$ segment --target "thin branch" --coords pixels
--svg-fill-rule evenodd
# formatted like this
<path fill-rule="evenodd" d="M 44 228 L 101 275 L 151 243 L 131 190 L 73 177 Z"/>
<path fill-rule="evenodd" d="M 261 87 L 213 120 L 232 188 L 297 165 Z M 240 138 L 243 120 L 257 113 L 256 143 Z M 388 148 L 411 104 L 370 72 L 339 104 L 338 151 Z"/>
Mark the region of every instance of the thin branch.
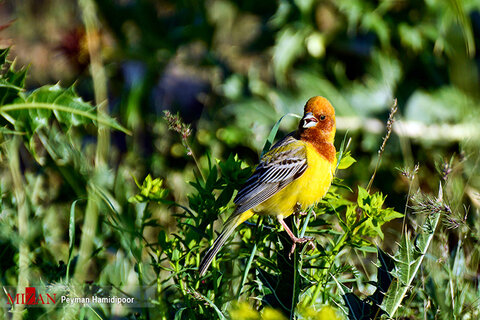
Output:
<path fill-rule="evenodd" d="M 369 192 L 370 192 L 371 187 L 377 171 L 380 164 L 383 153 L 385 149 L 386 143 L 390 137 L 393 129 L 394 117 L 398 109 L 397 104 L 397 99 L 394 99 L 393 105 L 390 110 L 389 116 L 386 127 L 387 128 L 387 132 L 384 138 L 381 146 L 378 152 L 378 156 L 375 168 L 370 180 L 366 189 L 368 193 Z"/>

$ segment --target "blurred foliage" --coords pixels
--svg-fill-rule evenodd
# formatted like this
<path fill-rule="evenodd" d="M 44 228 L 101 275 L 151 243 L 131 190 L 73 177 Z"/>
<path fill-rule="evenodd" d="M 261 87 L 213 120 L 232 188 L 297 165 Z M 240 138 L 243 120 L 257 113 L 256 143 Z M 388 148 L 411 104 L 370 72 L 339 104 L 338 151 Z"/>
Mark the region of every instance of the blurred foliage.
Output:
<path fill-rule="evenodd" d="M 30 280 L 61 285 L 73 274 L 78 258 L 84 219 L 88 200 L 98 203 L 99 223 L 92 239 L 93 249 L 88 280 L 97 284 L 140 285 L 156 283 L 155 306 L 137 314 L 124 311 L 114 316 L 129 318 L 189 319 L 194 314 L 222 318 L 242 309 L 254 319 L 273 317 L 292 296 L 299 301 L 298 319 L 321 319 L 339 311 L 352 319 L 394 312 L 397 319 L 478 319 L 480 174 L 479 165 L 480 3 L 475 0 L 378 1 L 362 0 L 316 1 L 312 0 L 250 1 L 207 0 L 203 1 L 95 0 L 100 25 L 92 34 L 99 39 L 101 56 L 108 79 L 108 108 L 113 117 L 97 115 L 98 106 L 91 105 L 95 90 L 89 71 L 89 47 L 77 1 L 4 1 L 0 9 L 0 47 L 12 49 L 0 52 L 0 135 L 1 139 L 0 168 L 0 278 L 2 285 L 17 286 L 21 244 L 28 243 Z M 256 164 L 264 144 L 275 121 L 287 114 L 299 114 L 305 101 L 313 95 L 325 95 L 336 108 L 338 130 L 336 146 L 348 130 L 350 155 L 342 155 L 339 174 L 327 197 L 317 206 L 318 219 L 310 221 L 305 231 L 316 235 L 316 251 L 302 253 L 296 268 L 284 268 L 289 244 L 268 220 L 242 226 L 229 249 L 223 251 L 205 280 L 194 278 L 202 250 L 215 236 L 212 222 L 232 211 L 232 196 Z M 364 187 L 373 172 L 384 126 L 393 98 L 399 99 L 397 118 L 410 126 L 399 126 L 389 141 L 370 193 Z M 95 154 L 98 124 L 113 128 L 107 166 L 96 169 Z M 109 318 L 117 312 L 110 307 L 81 311 L 83 316 Z M 295 129 L 297 119 L 286 117 L 273 128 L 283 134 Z M 24 318 L 36 319 L 44 309 L 29 309 Z M 440 220 L 433 231 L 424 226 L 437 216 Z M 181 118 L 185 119 L 176 132 L 169 129 Z M 28 228 L 28 235 L 19 234 L 20 224 Z M 250 256 L 256 257 L 250 269 L 245 271 Z M 405 215 L 402 225 L 395 220 L 401 213 Z M 301 230 L 303 225 L 292 219 L 291 224 Z M 235 307 L 229 305 L 240 296 L 242 301 Z M 453 133 L 453 124 L 465 129 Z M 364 126 L 353 126 L 352 118 Z M 291 284 L 294 276 L 302 280 Z"/>
<path fill-rule="evenodd" d="M 153 201 L 161 202 L 165 198 L 169 191 L 163 188 L 162 189 L 163 181 L 158 178 L 153 180 L 149 174 L 145 179 L 141 185 L 135 180 L 135 182 L 140 191 L 138 194 L 129 198 L 129 202 L 136 203 L 140 202 Z"/>

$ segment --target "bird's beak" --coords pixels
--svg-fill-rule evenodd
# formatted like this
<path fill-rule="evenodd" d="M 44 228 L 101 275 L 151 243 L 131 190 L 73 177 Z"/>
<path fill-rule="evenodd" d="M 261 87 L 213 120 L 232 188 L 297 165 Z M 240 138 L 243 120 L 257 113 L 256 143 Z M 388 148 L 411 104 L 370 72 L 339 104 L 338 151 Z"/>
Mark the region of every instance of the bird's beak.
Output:
<path fill-rule="evenodd" d="M 302 124 L 303 128 L 315 127 L 318 122 L 318 120 L 314 117 L 313 113 L 309 112 L 307 113 L 306 113 L 302 119 Z"/>

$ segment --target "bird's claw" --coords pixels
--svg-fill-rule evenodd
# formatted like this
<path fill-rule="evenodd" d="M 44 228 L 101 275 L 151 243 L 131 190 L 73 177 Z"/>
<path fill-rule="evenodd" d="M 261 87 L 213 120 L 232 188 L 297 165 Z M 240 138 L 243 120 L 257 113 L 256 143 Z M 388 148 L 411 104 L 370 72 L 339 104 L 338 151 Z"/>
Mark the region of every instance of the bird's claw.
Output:
<path fill-rule="evenodd" d="M 291 255 L 294 253 L 296 246 L 297 242 L 298 244 L 302 244 L 307 243 L 309 247 L 310 245 L 311 250 L 315 250 L 314 239 L 313 237 L 306 237 L 300 238 L 294 237 L 296 238 L 292 239 L 293 243 L 289 254 L 289 259 L 291 259 Z"/>

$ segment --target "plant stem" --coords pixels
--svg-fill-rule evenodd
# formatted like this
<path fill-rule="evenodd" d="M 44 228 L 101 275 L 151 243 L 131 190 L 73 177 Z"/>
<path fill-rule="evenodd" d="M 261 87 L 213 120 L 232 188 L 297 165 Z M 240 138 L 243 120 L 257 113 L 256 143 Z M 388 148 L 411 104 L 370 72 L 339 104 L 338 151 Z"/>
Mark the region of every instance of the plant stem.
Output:
<path fill-rule="evenodd" d="M 246 282 L 247 277 L 253 261 L 253 259 L 255 256 L 257 248 L 257 244 L 255 243 L 251 251 L 251 253 L 248 261 L 242 276 L 242 279 L 239 288 L 237 292 L 237 297 L 236 295 L 237 300 L 239 300 L 242 290 Z"/>
<path fill-rule="evenodd" d="M 74 278 L 77 284 L 81 285 L 85 282 L 89 265 L 90 258 L 93 251 L 93 242 L 95 235 L 97 227 L 98 217 L 98 208 L 97 204 L 99 201 L 98 197 L 94 190 L 88 187 L 88 200 L 85 214 L 79 251 L 78 253 L 79 255 L 77 265 L 75 269 Z"/>
<path fill-rule="evenodd" d="M 293 264 L 294 271 L 293 269 L 293 277 L 294 275 L 293 284 L 293 288 L 292 301 L 290 313 L 290 319 L 293 320 L 295 319 L 295 313 L 296 307 L 299 301 L 300 289 L 300 282 L 301 278 L 300 273 L 302 269 L 303 262 L 300 251 L 295 249 L 294 253 Z M 296 223 L 295 224 L 295 219 L 292 219 L 292 225 L 294 233 L 298 233 L 298 227 Z M 308 218 L 304 225 L 306 230 L 306 224 L 308 224 Z"/>
<path fill-rule="evenodd" d="M 405 232 L 405 225 L 406 221 L 407 211 L 408 206 L 411 194 L 413 182 L 413 178 L 411 182 L 410 180 L 409 186 L 406 203 L 405 206 L 404 210 L 404 214 L 402 224 L 402 234 L 406 233 Z"/>
<path fill-rule="evenodd" d="M 329 273 L 330 269 L 334 262 L 337 255 L 343 248 L 346 241 L 348 237 L 348 233 L 346 231 L 342 236 L 336 244 L 334 248 L 332 249 L 331 253 L 327 259 L 325 266 L 320 272 L 319 282 L 316 287 L 313 295 L 311 299 L 309 304 L 312 306 L 317 299 L 321 291 L 321 289 L 325 287 L 326 283 L 325 278 Z"/>
<path fill-rule="evenodd" d="M 258 237 L 256 236 L 255 238 L 255 242 L 253 247 L 248 261 L 242 276 L 242 279 L 239 288 L 237 292 L 237 297 L 236 295 L 237 300 L 239 299 L 243 288 L 246 282 L 247 277 L 257 250 L 257 241 Z M 263 222 L 263 217 L 260 217 L 257 222 L 256 231 L 256 235 L 258 235 L 258 232 Z"/>
<path fill-rule="evenodd" d="M 397 99 L 394 99 L 393 105 L 392 106 L 390 110 L 389 117 L 388 119 L 386 129 L 387 127 L 387 132 L 384 138 L 381 146 L 378 152 L 378 155 L 376 165 L 373 173 L 366 189 L 369 193 L 375 177 L 380 164 L 383 153 L 385 149 L 386 143 L 388 140 L 390 136 L 393 129 L 394 116 L 398 109 L 397 106 Z"/>
<path fill-rule="evenodd" d="M 80 0 L 79 5 L 81 9 L 83 19 L 85 24 L 90 58 L 91 75 L 93 80 L 96 104 L 98 105 L 97 110 L 97 119 L 106 118 L 107 99 L 106 86 L 106 78 L 100 55 L 100 35 L 97 27 L 98 23 L 95 10 L 95 5 L 92 0 Z M 79 251 L 79 256 L 74 275 L 74 279 L 76 284 L 80 285 L 80 291 L 83 295 L 83 285 L 86 279 L 91 257 L 93 250 L 93 243 L 97 229 L 99 210 L 98 204 L 100 200 L 94 189 L 90 185 L 88 188 L 88 198 L 83 227 Z M 97 137 L 97 145 L 95 161 L 95 170 L 105 166 L 109 148 L 109 133 L 106 126 L 99 121 Z"/>
<path fill-rule="evenodd" d="M 188 151 L 192 157 L 203 180 L 206 182 L 206 179 L 201 168 L 199 161 L 196 156 L 187 140 L 187 138 L 185 138 L 184 141 L 186 147 Z"/>
<path fill-rule="evenodd" d="M 80 0 L 79 3 L 82 13 L 82 17 L 85 25 L 88 47 L 90 58 L 90 69 L 94 87 L 95 99 L 97 106 L 98 104 L 97 113 L 99 117 L 108 115 L 107 84 L 106 75 L 101 56 L 101 36 L 99 28 L 99 24 L 97 16 L 95 3 L 91 0 Z M 96 156 L 96 164 L 102 166 L 104 165 L 107 160 L 109 149 L 109 145 L 110 135 L 107 127 L 99 124 L 98 129 Z"/>
<path fill-rule="evenodd" d="M 307 215 L 300 234 L 299 237 L 302 238 L 304 237 L 308 224 L 309 221 L 312 213 L 314 209 L 313 210 L 313 206 L 311 207 L 310 207 L 307 213 Z"/>
<path fill-rule="evenodd" d="M 20 236 L 19 251 L 17 293 L 24 292 L 25 288 L 29 285 L 29 260 L 28 262 L 29 250 L 27 240 L 27 236 L 29 232 L 28 227 L 28 209 L 26 203 L 26 197 L 23 184 L 21 171 L 20 170 L 18 149 L 19 147 L 20 141 L 18 137 L 14 137 L 10 142 L 7 148 L 9 165 L 12 178 L 15 197 L 17 202 L 18 218 L 18 235 Z M 24 305 L 22 304 L 17 304 L 13 316 L 13 320 L 21 320 L 23 317 L 24 311 L 23 313 Z"/>
<path fill-rule="evenodd" d="M 298 294 L 299 296 L 299 285 L 300 285 L 299 281 L 300 279 L 299 270 L 301 270 L 301 265 L 299 268 L 299 264 L 301 264 L 300 257 L 300 253 L 296 249 L 294 253 L 294 258 L 293 265 L 294 269 L 293 273 L 294 277 L 293 287 L 292 304 L 290 314 L 290 318 L 291 320 L 295 319 L 295 310 L 299 299 Z"/>
<path fill-rule="evenodd" d="M 138 269 L 138 274 L 140 290 L 141 291 L 140 294 L 143 307 L 143 312 L 146 318 L 146 319 L 150 319 L 148 309 L 145 303 L 146 300 L 144 288 L 145 284 L 144 279 L 144 266 L 142 262 L 141 261 L 137 261 Z"/>

